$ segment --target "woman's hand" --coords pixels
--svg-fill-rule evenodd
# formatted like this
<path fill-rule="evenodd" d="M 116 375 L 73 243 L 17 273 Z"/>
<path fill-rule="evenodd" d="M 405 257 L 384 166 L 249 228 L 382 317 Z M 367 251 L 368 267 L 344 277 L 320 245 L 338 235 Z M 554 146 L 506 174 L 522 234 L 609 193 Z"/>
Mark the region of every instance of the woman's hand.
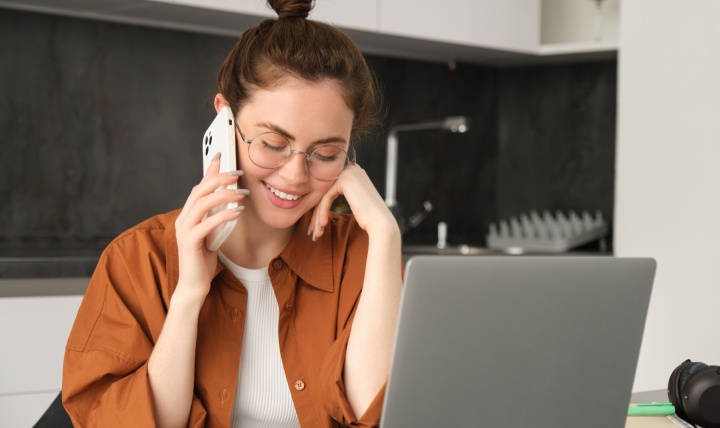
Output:
<path fill-rule="evenodd" d="M 368 234 L 369 238 L 362 293 L 357 306 L 347 347 L 343 373 L 346 395 L 355 415 L 359 417 L 364 414 L 387 379 L 402 286 L 401 263 L 401 235 L 397 222 L 363 169 L 355 164 L 345 170 L 318 204 L 310 222 L 315 238 L 322 235 L 328 220 L 331 203 L 340 194 L 344 195 L 358 223 Z"/>
<path fill-rule="evenodd" d="M 237 181 L 243 171 L 235 171 L 227 173 L 219 173 L 220 162 L 219 155 L 211 164 L 205 176 L 199 184 L 194 187 L 175 223 L 179 262 L 179 279 L 175 294 L 179 293 L 192 299 L 204 300 L 209 290 L 211 281 L 217 265 L 217 259 L 216 252 L 209 251 L 205 244 L 205 239 L 213 229 L 227 222 L 237 218 L 244 207 L 240 204 L 237 209 L 226 209 L 206 218 L 206 214 L 213 208 L 220 205 L 233 202 L 240 202 L 249 192 L 245 189 L 229 189 L 215 190 L 223 186 L 231 185 Z"/>
<path fill-rule="evenodd" d="M 343 195 L 347 201 L 358 224 L 371 236 L 376 233 L 388 234 L 399 233 L 399 228 L 395 219 L 366 173 L 358 164 L 348 166 L 316 206 L 311 220 L 309 233 L 316 239 L 323 235 L 324 229 L 328 222 L 329 214 L 332 203 L 339 195 Z"/>

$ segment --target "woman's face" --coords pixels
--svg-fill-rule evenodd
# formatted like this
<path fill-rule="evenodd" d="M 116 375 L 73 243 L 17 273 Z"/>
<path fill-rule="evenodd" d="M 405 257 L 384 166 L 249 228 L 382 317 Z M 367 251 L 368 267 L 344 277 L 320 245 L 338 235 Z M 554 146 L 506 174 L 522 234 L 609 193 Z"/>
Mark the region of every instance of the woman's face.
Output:
<path fill-rule="evenodd" d="M 271 89 L 257 89 L 253 91 L 248 101 L 236 116 L 237 125 L 247 140 L 251 140 L 257 135 L 264 132 L 276 132 L 285 136 L 289 141 L 293 150 L 309 153 L 319 146 L 326 144 L 338 145 L 348 150 L 354 114 L 346 104 L 336 83 L 330 80 L 324 80 L 315 83 L 288 77 Z M 319 181 L 309 174 L 306 156 L 294 153 L 286 163 L 275 169 L 265 169 L 253 164 L 248 155 L 249 145 L 236 135 L 239 166 L 245 173 L 240 178 L 239 186 L 250 190 L 250 195 L 245 200 L 245 210 L 242 216 L 249 221 L 253 219 L 273 228 L 282 229 L 293 227 L 300 217 L 316 205 L 335 181 Z"/>

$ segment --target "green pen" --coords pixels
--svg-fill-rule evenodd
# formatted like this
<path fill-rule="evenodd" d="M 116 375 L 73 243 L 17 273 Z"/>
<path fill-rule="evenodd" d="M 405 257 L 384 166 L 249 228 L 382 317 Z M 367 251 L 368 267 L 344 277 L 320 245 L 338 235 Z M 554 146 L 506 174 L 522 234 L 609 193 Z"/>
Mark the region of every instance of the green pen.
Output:
<path fill-rule="evenodd" d="M 660 403 L 641 403 L 629 406 L 628 411 L 628 416 L 663 416 L 675 414 L 675 409 L 672 403 L 666 402 Z"/>

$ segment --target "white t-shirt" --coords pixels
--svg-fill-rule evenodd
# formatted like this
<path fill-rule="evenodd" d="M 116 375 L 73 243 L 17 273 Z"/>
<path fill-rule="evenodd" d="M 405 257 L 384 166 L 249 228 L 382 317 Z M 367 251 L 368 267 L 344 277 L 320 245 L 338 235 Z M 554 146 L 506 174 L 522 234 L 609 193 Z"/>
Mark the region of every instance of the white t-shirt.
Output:
<path fill-rule="evenodd" d="M 255 269 L 247 269 L 235 264 L 219 252 L 219 258 L 236 277 L 243 283 L 248 293 L 248 300 L 239 373 L 231 422 L 231 428 L 296 428 L 300 426 L 285 374 L 280 353 L 278 334 L 279 309 L 267 268 Z"/>

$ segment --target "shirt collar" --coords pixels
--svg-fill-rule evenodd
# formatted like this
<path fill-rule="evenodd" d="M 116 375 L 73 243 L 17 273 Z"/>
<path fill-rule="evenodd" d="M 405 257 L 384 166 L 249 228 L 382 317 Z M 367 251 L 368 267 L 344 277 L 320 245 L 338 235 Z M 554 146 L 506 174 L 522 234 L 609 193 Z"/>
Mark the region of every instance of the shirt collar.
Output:
<path fill-rule="evenodd" d="M 319 289 L 330 292 L 334 290 L 335 282 L 340 280 L 341 266 L 337 265 L 336 261 L 333 256 L 333 245 L 334 233 L 331 222 L 325 227 L 323 235 L 316 241 L 312 241 L 312 234 L 308 235 L 307 233 L 312 217 L 312 209 L 302 217 L 298 222 L 291 238 L 285 249 L 279 255 L 294 272 L 308 284 Z"/>
<path fill-rule="evenodd" d="M 308 284 L 321 290 L 332 292 L 335 288 L 335 284 L 339 283 L 342 269 L 341 257 L 334 258 L 332 249 L 334 236 L 332 225 L 332 216 L 323 236 L 316 241 L 312 241 L 312 234 L 308 235 L 307 231 L 312 217 L 312 209 L 298 221 L 290 241 L 279 256 L 289 267 L 293 271 Z M 166 225 L 166 234 L 165 238 L 168 285 L 172 294 L 179 278 L 179 264 L 175 225 L 175 220 L 181 210 L 177 210 Z M 215 276 L 227 268 L 219 261 Z"/>

